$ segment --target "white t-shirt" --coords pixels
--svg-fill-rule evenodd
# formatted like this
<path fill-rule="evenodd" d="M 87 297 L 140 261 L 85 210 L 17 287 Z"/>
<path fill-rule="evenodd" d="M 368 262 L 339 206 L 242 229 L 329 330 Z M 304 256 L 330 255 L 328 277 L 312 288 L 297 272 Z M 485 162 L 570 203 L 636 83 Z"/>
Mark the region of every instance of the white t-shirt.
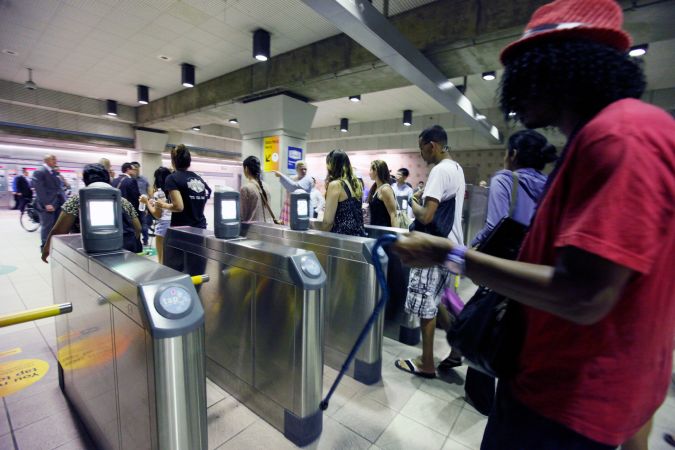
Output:
<path fill-rule="evenodd" d="M 455 210 L 455 216 L 453 226 L 448 238 L 455 243 L 463 245 L 464 241 L 462 225 L 462 217 L 463 203 L 465 195 L 465 180 L 463 171 L 460 165 L 455 161 L 451 159 L 444 159 L 432 168 L 425 186 L 424 192 L 422 197 L 424 201 L 427 197 L 433 198 L 441 202 L 456 197 Z"/>
<path fill-rule="evenodd" d="M 408 204 L 407 211 L 409 217 L 413 218 L 412 209 L 409 205 L 410 199 L 413 193 L 413 189 L 411 187 L 404 183 L 402 187 L 398 187 L 398 182 L 391 185 L 394 191 L 395 197 L 405 197 Z"/>

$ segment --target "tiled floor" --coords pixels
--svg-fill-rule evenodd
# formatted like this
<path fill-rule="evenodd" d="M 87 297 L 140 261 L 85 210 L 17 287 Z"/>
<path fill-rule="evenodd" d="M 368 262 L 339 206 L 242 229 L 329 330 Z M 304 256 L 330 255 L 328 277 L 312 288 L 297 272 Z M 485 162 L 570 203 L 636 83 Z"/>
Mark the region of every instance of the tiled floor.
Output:
<path fill-rule="evenodd" d="M 418 350 L 385 338 L 383 356 L 383 382 L 373 386 L 365 386 L 345 376 L 325 413 L 321 437 L 306 448 L 315 449 L 478 449 L 487 420 L 462 400 L 465 367 L 432 380 L 412 377 L 394 368 L 393 363 L 396 359 L 417 356 Z M 51 368 L 39 382 L 1 399 L 0 416 L 0 450 L 15 449 L 92 449 L 93 445 L 59 390 L 55 365 L 55 334 L 53 318 L 0 329 L 0 364 L 16 359 L 37 358 L 48 362 Z M 0 314 L 46 305 L 52 303 L 50 268 L 39 259 L 39 234 L 22 231 L 15 211 L 0 210 L 0 274 L 4 266 L 16 266 L 16 271 L 0 275 Z M 207 380 L 209 449 L 282 449 L 295 447 L 276 430 L 217 386 Z M 675 432 L 675 389 L 671 389 L 666 402 L 658 412 L 650 443 L 653 450 L 671 450 L 661 439 L 664 432 Z M 436 339 L 436 354 L 441 357 L 449 349 L 440 332 Z M 324 387 L 326 392 L 337 374 L 333 369 L 325 368 Z M 22 353 L 2 356 L 4 351 L 20 348 Z"/>

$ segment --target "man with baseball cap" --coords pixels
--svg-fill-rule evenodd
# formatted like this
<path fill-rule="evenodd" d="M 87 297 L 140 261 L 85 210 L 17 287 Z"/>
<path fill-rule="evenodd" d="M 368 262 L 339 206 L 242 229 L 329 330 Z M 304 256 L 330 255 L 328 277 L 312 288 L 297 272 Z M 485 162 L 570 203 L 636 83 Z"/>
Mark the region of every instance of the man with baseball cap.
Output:
<path fill-rule="evenodd" d="M 567 136 L 567 144 L 551 176 L 517 261 L 508 261 L 469 250 L 446 239 L 415 233 L 400 238 L 394 247 L 405 263 L 421 267 L 446 261 L 478 283 L 512 298 L 525 317 L 526 328 L 515 375 L 500 379 L 496 398 L 483 438 L 481 449 L 610 449 L 624 443 L 645 426 L 664 399 L 669 386 L 675 331 L 675 201 L 675 121 L 668 113 L 640 101 L 646 83 L 639 63 L 626 55 L 632 40 L 622 28 L 622 10 L 614 0 L 556 0 L 535 11 L 522 37 L 504 49 L 500 57 L 505 67 L 500 102 L 505 115 L 513 111 L 527 128 L 554 126 Z"/>

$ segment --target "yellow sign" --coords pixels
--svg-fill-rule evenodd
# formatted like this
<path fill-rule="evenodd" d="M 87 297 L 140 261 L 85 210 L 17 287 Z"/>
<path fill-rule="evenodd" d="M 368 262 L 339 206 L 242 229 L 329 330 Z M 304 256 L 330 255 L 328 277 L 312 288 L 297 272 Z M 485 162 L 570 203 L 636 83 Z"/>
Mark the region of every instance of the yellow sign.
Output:
<path fill-rule="evenodd" d="M 27 387 L 40 380 L 49 371 L 49 365 L 46 361 L 37 359 L 26 359 L 22 360 L 15 360 L 0 364 L 0 397 L 5 397 L 11 394 Z"/>
<path fill-rule="evenodd" d="M 280 136 L 272 136 L 270 137 L 265 137 L 263 140 L 263 155 L 264 159 L 263 164 L 263 172 L 279 171 L 280 149 Z"/>
<path fill-rule="evenodd" d="M 17 348 L 19 347 L 12 349 L 0 352 L 0 358 L 13 355 L 20 353 L 21 353 L 21 348 Z"/>

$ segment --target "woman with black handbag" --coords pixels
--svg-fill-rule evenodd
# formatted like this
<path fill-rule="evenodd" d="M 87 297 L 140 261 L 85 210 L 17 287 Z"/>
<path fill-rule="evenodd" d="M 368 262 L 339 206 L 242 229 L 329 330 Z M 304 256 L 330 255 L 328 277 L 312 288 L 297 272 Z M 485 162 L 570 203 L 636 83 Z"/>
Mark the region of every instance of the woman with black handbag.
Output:
<path fill-rule="evenodd" d="M 510 136 L 504 159 L 505 168 L 495 173 L 490 182 L 487 217 L 484 228 L 478 232 L 470 245 L 481 251 L 481 244 L 490 241 L 499 240 L 500 232 L 510 232 L 501 229 L 502 219 L 507 217 L 527 227 L 530 223 L 541 195 L 544 189 L 547 177 L 540 171 L 549 163 L 557 159 L 556 150 L 543 135 L 533 130 L 520 130 Z M 470 366 L 467 370 L 464 388 L 467 400 L 482 414 L 488 415 L 492 407 L 495 393 L 495 378 Z M 471 301 L 489 293 L 483 287 L 472 297 Z M 506 257 L 502 249 L 496 253 Z M 522 234 L 509 237 L 517 240 Z M 515 259 L 516 254 L 512 254 L 511 259 Z"/>

